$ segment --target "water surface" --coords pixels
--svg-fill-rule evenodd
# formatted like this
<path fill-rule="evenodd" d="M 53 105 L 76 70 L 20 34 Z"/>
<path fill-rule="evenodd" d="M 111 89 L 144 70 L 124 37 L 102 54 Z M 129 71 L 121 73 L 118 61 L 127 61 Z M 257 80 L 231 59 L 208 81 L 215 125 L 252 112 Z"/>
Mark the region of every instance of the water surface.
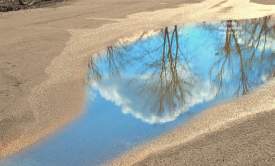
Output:
<path fill-rule="evenodd" d="M 137 145 L 154 138 L 184 123 L 188 123 L 189 119 L 205 109 L 232 98 L 245 95 L 275 75 L 275 54 L 274 49 L 275 27 L 270 17 L 258 18 L 259 19 L 236 21 L 232 20 L 213 23 L 206 23 L 178 26 L 166 27 L 161 30 L 150 35 L 143 34 L 136 41 L 128 43 L 117 43 L 109 47 L 98 56 L 92 56 L 89 65 L 90 70 L 88 75 L 87 98 L 87 105 L 85 113 L 81 117 L 70 124 L 56 134 L 25 150 L 6 159 L 0 161 L 0 166 L 73 166 L 78 165 L 83 166 L 98 165 L 113 158 Z"/>

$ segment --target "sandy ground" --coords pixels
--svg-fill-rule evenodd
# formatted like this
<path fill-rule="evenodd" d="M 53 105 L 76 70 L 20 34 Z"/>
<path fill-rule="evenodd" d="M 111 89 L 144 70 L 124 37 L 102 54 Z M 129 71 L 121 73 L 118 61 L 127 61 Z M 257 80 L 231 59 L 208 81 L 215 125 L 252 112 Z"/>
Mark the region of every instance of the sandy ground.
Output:
<path fill-rule="evenodd" d="M 211 166 L 218 165 L 216 166 L 225 165 L 239 165 L 243 166 L 250 165 L 266 166 L 268 165 L 272 166 L 275 162 L 275 110 L 267 113 L 260 113 L 242 122 L 236 122 L 232 127 L 199 137 L 185 144 L 183 144 L 149 156 L 144 160 L 137 163 L 134 165 L 148 165 L 157 166 L 172 165 L 176 166 L 189 165 L 195 166 L 196 165 L 207 165 Z"/>
<path fill-rule="evenodd" d="M 67 3 L 63 6 L 5 13 L 0 14 L 0 139 L 0 158 L 13 153 L 39 140 L 79 116 L 85 105 L 85 75 L 87 71 L 89 57 L 122 37 L 128 37 L 146 30 L 157 29 L 169 25 L 212 20 L 237 19 L 251 18 L 268 15 L 275 13 L 275 7 L 269 5 L 253 4 L 246 0 L 205 0 L 201 2 L 197 1 L 177 0 L 103 0 L 99 1 L 89 0 L 76 0 Z M 253 108 L 253 113 L 274 109 L 274 84 L 273 80 L 263 95 L 263 100 L 257 100 L 262 97 L 256 93 L 244 99 L 248 103 L 232 109 L 225 103 L 225 110 L 234 110 L 235 114 L 226 113 L 214 114 L 219 111 L 207 111 L 210 115 L 202 117 L 215 117 L 210 122 L 205 120 L 201 128 L 185 130 L 184 134 L 205 131 L 207 127 L 226 119 L 236 119 L 241 115 L 246 117 L 248 108 Z M 126 161 L 125 157 L 115 162 L 122 163 L 129 160 L 129 164 L 145 159 L 149 154 L 173 146 L 163 141 L 159 149 L 149 150 L 145 153 L 140 150 L 135 157 L 130 156 L 134 153 L 128 152 L 129 157 Z M 184 142 L 176 140 L 173 145 Z M 181 137 L 172 137 L 181 141 Z"/>
<path fill-rule="evenodd" d="M 275 1 L 273 0 L 251 0 L 251 2 L 262 4 L 270 5 L 274 5 L 275 3 Z"/>

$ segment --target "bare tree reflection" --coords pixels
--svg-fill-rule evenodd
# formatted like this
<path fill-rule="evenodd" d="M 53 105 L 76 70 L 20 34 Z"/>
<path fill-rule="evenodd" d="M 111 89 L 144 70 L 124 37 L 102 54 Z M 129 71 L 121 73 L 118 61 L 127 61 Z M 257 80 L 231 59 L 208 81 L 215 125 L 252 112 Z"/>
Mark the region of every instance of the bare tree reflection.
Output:
<path fill-rule="evenodd" d="M 179 37 L 178 30 L 178 26 L 174 26 L 170 32 L 168 27 L 166 27 L 159 33 L 161 40 L 158 41 L 160 45 L 155 48 L 149 48 L 155 51 L 145 51 L 136 56 L 131 56 L 127 54 L 129 48 L 125 45 L 122 49 L 121 46 L 108 46 L 106 52 L 106 56 L 102 57 L 106 63 L 108 67 L 105 67 L 106 72 L 99 71 L 99 69 L 94 62 L 94 58 L 92 56 L 90 63 L 90 71 L 91 78 L 94 78 L 95 80 L 99 80 L 103 77 L 102 74 L 114 75 L 117 77 L 122 69 L 129 70 L 129 67 L 137 66 L 141 67 L 133 71 L 141 74 L 151 74 L 147 78 L 142 85 L 139 85 L 140 91 L 140 95 L 147 97 L 149 93 L 153 93 L 159 97 L 152 106 L 151 110 L 156 110 L 156 105 L 158 108 L 158 112 L 161 113 L 166 110 L 173 110 L 181 107 L 185 102 L 186 96 L 190 94 L 188 89 L 191 87 L 191 84 L 183 78 L 182 74 L 185 67 L 181 59 Z M 136 83 L 135 78 L 128 82 L 133 85 Z M 160 53 L 160 57 L 155 55 L 155 52 Z M 139 38 L 142 40 L 142 37 Z"/>
<path fill-rule="evenodd" d="M 263 18 L 255 19 L 247 21 L 234 21 L 230 20 L 225 23 L 226 27 L 225 36 L 225 40 L 223 48 L 223 52 L 219 55 L 220 57 L 218 61 L 214 63 L 212 67 L 210 73 L 212 77 L 214 74 L 214 80 L 219 84 L 219 90 L 223 89 L 225 72 L 229 67 L 232 61 L 236 61 L 237 58 L 239 66 L 237 68 L 233 68 L 230 70 L 238 70 L 239 75 L 238 82 L 238 86 L 235 93 L 238 95 L 244 95 L 248 93 L 251 87 L 249 79 L 249 73 L 253 68 L 255 64 L 268 65 L 265 63 L 269 62 L 271 66 L 271 71 L 268 73 L 271 77 L 275 59 L 273 54 L 267 52 L 266 47 L 268 41 L 273 39 L 268 39 L 274 31 L 274 27 L 270 23 L 271 17 L 265 17 Z"/>
<path fill-rule="evenodd" d="M 139 95 L 146 101 L 151 102 L 145 106 L 151 106 L 150 110 L 160 114 L 166 112 L 166 110 L 173 111 L 181 108 L 187 103 L 187 99 L 192 97 L 191 91 L 198 81 L 194 76 L 188 75 L 189 68 L 188 62 L 183 54 L 181 50 L 182 44 L 180 38 L 178 25 L 171 28 L 165 27 L 156 37 L 158 42 L 153 44 L 153 48 L 147 45 L 143 48 L 135 48 L 136 44 L 141 47 L 145 45 L 138 45 L 138 42 L 145 42 L 144 34 L 141 35 L 136 42 L 129 45 L 113 45 L 106 48 L 105 56 L 92 57 L 89 64 L 90 72 L 90 79 L 96 81 L 100 81 L 104 78 L 108 77 L 113 78 L 122 78 L 121 81 L 126 81 L 131 86 L 135 87 L 139 91 Z M 224 22 L 225 30 L 224 40 L 219 45 L 219 52 L 215 61 L 209 70 L 210 78 L 218 88 L 218 93 L 225 89 L 225 85 L 232 84 L 236 95 L 244 95 L 248 93 L 254 85 L 254 80 L 261 78 L 252 72 L 259 72 L 258 74 L 268 73 L 267 77 L 275 77 L 275 55 L 270 49 L 270 41 L 274 40 L 275 36 L 275 27 L 272 25 L 270 16 L 258 19 L 239 21 L 229 20 Z M 128 72 L 129 79 L 124 79 L 120 76 Z M 230 73 L 231 75 L 230 82 L 226 82 Z M 150 98 L 153 94 L 154 98 Z M 142 77 L 142 80 L 138 76 Z"/>
<path fill-rule="evenodd" d="M 164 106 L 167 105 L 170 111 L 175 108 L 173 107 L 180 108 L 182 103 L 183 105 L 188 94 L 190 95 L 188 88 L 192 85 L 188 83 L 188 80 L 184 80 L 182 76 L 181 77 L 179 72 L 183 72 L 178 66 L 180 65 L 184 70 L 184 66 L 185 67 L 179 59 L 180 50 L 179 49 L 180 45 L 179 42 L 178 27 L 175 25 L 173 31 L 169 33 L 168 26 L 162 31 L 163 35 L 163 45 L 162 49 L 161 62 L 159 66 L 159 85 L 157 91 L 159 94 L 159 111 L 161 112 L 165 110 Z"/>

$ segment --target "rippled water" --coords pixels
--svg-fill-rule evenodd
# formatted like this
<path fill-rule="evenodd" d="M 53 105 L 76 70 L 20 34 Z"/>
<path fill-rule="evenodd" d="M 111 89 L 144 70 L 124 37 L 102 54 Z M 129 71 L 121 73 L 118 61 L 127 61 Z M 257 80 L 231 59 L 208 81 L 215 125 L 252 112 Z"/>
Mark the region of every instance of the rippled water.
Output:
<path fill-rule="evenodd" d="M 98 56 L 92 56 L 89 64 L 90 70 L 88 77 L 89 83 L 87 89 L 88 99 L 86 110 L 82 117 L 73 122 L 58 133 L 46 139 L 26 150 L 8 158 L 0 161 L 0 165 L 9 166 L 42 166 L 49 165 L 53 166 L 98 165 L 113 158 L 135 146 L 162 134 L 174 128 L 180 124 L 186 123 L 188 119 L 202 111 L 222 101 L 246 94 L 275 75 L 275 47 L 274 43 L 275 33 L 275 27 L 269 16 L 259 19 L 236 21 L 225 21 L 217 23 L 205 23 L 181 26 L 165 27 L 161 31 L 148 34 L 144 33 L 136 40 L 127 44 L 119 42 L 111 46 L 107 47 L 106 51 Z"/>

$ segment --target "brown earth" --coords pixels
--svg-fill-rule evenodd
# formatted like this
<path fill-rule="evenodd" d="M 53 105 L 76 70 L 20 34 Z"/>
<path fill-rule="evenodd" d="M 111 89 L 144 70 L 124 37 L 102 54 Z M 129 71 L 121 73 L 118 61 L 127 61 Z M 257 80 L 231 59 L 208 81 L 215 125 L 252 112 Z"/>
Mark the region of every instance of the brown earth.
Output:
<path fill-rule="evenodd" d="M 256 3 L 270 5 L 275 5 L 275 1 L 273 0 L 251 0 L 251 2 Z"/>
<path fill-rule="evenodd" d="M 220 166 L 238 165 L 247 166 L 245 165 L 272 166 L 275 162 L 275 110 L 267 113 L 260 113 L 247 120 L 235 124 L 229 128 L 199 137 L 185 144 L 171 148 L 167 150 L 148 156 L 146 159 L 135 164 L 137 166 L 162 166 L 171 165 L 175 166 L 190 165 L 195 166 L 199 165 Z"/>

